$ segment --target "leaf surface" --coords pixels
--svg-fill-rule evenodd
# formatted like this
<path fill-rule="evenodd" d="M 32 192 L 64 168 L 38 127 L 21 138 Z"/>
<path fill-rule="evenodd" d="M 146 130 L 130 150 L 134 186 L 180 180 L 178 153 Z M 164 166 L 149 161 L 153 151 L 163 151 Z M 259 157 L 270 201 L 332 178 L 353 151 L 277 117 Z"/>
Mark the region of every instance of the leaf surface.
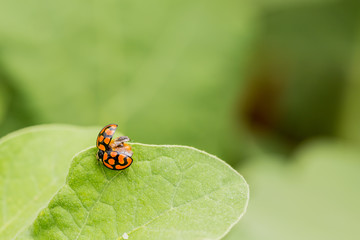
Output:
<path fill-rule="evenodd" d="M 71 157 L 84 148 L 95 144 L 95 140 L 98 129 L 76 127 L 61 125 L 45 125 L 27 128 L 8 135 L 0 140 L 0 239 L 11 239 L 22 229 L 31 223 L 40 209 L 46 206 L 51 198 L 64 183 L 70 163 Z"/>
<path fill-rule="evenodd" d="M 131 239 L 219 239 L 238 221 L 246 210 L 249 194 L 248 185 L 242 177 L 224 162 L 213 156 L 193 148 L 180 146 L 164 146 L 133 144 L 134 162 L 130 167 L 122 171 L 114 171 L 106 168 L 95 159 L 96 148 L 87 149 L 75 156 L 73 161 L 65 184 L 49 203 L 48 207 L 42 210 L 32 226 L 21 234 L 20 239 L 121 239 L 126 235 Z"/>

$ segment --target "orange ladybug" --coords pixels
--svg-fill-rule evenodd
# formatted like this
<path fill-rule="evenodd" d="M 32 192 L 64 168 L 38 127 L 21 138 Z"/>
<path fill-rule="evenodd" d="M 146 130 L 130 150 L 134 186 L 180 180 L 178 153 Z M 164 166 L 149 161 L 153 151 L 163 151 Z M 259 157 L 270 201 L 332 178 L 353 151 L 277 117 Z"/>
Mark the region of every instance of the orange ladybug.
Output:
<path fill-rule="evenodd" d="M 99 133 L 97 138 L 96 145 L 98 149 L 97 155 L 97 159 L 103 163 L 107 168 L 114 170 L 121 170 L 125 169 L 131 165 L 133 161 L 132 157 L 133 153 L 131 150 L 131 146 L 125 143 L 126 142 L 131 140 L 127 136 L 123 136 L 119 137 L 114 140 L 112 139 L 115 132 L 118 126 L 117 124 L 109 124 L 102 129 Z"/>

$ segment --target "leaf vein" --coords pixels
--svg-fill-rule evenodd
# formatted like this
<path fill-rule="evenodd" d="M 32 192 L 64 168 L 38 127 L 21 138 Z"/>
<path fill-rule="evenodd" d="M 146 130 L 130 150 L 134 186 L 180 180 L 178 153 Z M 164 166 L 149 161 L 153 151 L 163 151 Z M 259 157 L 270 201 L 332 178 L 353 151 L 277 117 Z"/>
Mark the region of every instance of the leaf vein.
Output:
<path fill-rule="evenodd" d="M 76 240 L 78 239 L 82 232 L 87 222 L 90 215 L 90 214 L 95 206 L 100 200 L 105 190 L 113 180 L 114 179 L 119 175 L 120 171 L 117 173 L 109 180 L 108 181 L 105 185 L 99 196 L 92 206 L 88 212 L 88 213 L 82 226 L 76 238 L 74 239 Z"/>
<path fill-rule="evenodd" d="M 211 194 L 220 190 L 223 190 L 224 188 L 224 186 L 221 186 L 221 187 L 214 189 L 214 190 L 203 195 L 179 205 L 166 210 L 160 214 L 156 217 L 150 220 L 142 225 L 137 227 L 129 232 L 128 235 L 129 235 L 139 230 L 139 229 L 147 227 L 147 226 L 161 217 L 166 214 L 176 210 L 181 207 L 185 206 L 203 198 L 206 197 Z"/>

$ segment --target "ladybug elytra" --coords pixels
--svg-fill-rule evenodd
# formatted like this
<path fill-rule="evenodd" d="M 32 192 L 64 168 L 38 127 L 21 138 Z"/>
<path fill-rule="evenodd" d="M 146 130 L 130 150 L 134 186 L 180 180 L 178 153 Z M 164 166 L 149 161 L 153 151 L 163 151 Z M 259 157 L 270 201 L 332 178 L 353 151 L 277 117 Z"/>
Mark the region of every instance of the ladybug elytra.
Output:
<path fill-rule="evenodd" d="M 96 145 L 98 149 L 97 155 L 97 159 L 103 163 L 107 168 L 114 170 L 121 170 L 125 169 L 131 165 L 133 161 L 132 157 L 133 153 L 129 144 L 124 143 L 131 140 L 127 136 L 123 136 L 119 137 L 114 140 L 112 139 L 115 132 L 118 126 L 117 124 L 109 124 L 102 129 L 98 135 Z"/>

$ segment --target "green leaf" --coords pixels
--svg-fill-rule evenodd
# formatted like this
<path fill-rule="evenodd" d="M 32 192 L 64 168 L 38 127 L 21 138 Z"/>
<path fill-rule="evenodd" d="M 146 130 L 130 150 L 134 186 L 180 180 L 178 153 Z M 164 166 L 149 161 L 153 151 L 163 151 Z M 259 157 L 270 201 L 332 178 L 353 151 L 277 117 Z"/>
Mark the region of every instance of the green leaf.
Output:
<path fill-rule="evenodd" d="M 84 128 L 61 125 L 45 125 L 41 126 L 27 128 L 13 133 L 5 137 L 0 140 L 0 239 L 12 239 L 16 233 L 31 223 L 39 210 L 47 205 L 49 200 L 63 184 L 70 164 L 71 157 L 79 151 L 87 147 L 95 144 L 95 140 L 98 129 Z"/>
<path fill-rule="evenodd" d="M 290 163 L 285 164 L 284 160 L 277 157 L 261 157 L 242 170 L 249 183 L 253 186 L 252 197 L 247 214 L 244 218 L 229 234 L 225 239 L 230 240 L 261 240 L 265 239 L 272 240 L 301 240 L 305 239 L 314 240 L 325 239 L 330 240 L 347 239 L 351 240 L 359 239 L 360 193 L 359 189 L 360 177 L 360 151 L 343 143 L 334 141 L 319 141 L 308 143 L 299 150 Z"/>
<path fill-rule="evenodd" d="M 239 220 L 246 210 L 249 194 L 248 185 L 242 177 L 224 162 L 213 156 L 190 147 L 176 146 L 164 146 L 133 144 L 134 162 L 130 167 L 122 171 L 116 171 L 110 170 L 99 164 L 95 157 L 97 149 L 91 148 L 80 153 L 74 158 L 65 184 L 53 198 L 47 207 L 40 212 L 33 225 L 21 235 L 18 239 L 126 239 L 126 235 L 131 239 L 219 239 Z"/>

